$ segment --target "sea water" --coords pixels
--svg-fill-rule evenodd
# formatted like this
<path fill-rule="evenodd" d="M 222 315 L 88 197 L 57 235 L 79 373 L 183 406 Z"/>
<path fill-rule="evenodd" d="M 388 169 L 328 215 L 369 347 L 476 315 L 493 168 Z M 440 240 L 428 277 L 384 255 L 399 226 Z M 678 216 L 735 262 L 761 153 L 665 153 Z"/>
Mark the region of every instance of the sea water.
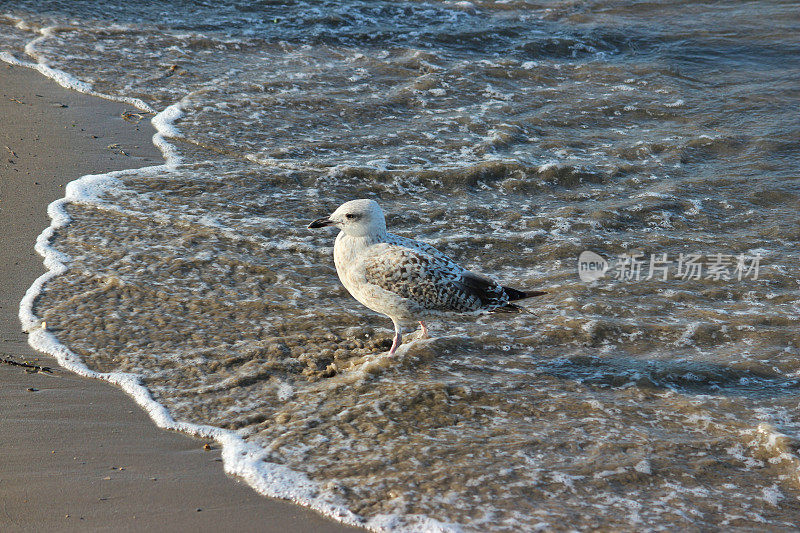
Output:
<path fill-rule="evenodd" d="M 54 222 L 37 243 L 50 271 L 28 292 L 20 313 L 34 345 L 57 355 L 66 367 L 119 383 L 162 425 L 214 438 L 224 445 L 225 468 L 265 494 L 294 500 L 349 523 L 390 530 L 796 530 L 800 513 L 800 271 L 800 117 L 800 3 L 763 1 L 741 3 L 521 1 L 427 2 L 408 1 L 38 2 L 0 2 L 0 59 L 32 66 L 71 88 L 129 102 L 155 123 L 164 165 L 81 179 L 49 210 Z M 408 342 L 390 359 L 391 322 L 357 304 L 340 285 L 332 263 L 333 232 L 305 228 L 346 200 L 367 197 L 381 202 L 391 231 L 431 243 L 460 263 L 513 287 L 546 290 L 548 295 L 524 303 L 528 312 L 433 321 L 431 340 Z M 589 250 L 607 264 L 605 276 L 586 278 L 577 258 Z"/>

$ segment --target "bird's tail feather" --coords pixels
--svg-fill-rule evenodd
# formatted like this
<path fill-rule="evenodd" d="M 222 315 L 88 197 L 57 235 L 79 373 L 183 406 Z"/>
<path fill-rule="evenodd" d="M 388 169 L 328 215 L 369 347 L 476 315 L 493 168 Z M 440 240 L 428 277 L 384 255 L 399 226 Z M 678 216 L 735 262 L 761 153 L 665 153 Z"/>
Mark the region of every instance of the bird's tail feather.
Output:
<path fill-rule="evenodd" d="M 546 294 L 544 291 L 523 291 L 507 287 L 502 287 L 507 297 L 509 302 L 516 301 L 528 298 L 539 296 Z M 495 312 L 512 313 L 516 313 L 523 312 L 531 314 L 536 314 L 525 308 L 508 302 L 507 304 L 496 309 Z"/>
<path fill-rule="evenodd" d="M 508 297 L 510 301 L 515 301 L 528 298 L 539 296 L 546 294 L 546 291 L 523 291 L 515 289 L 508 287 L 502 287 L 505 293 Z"/>

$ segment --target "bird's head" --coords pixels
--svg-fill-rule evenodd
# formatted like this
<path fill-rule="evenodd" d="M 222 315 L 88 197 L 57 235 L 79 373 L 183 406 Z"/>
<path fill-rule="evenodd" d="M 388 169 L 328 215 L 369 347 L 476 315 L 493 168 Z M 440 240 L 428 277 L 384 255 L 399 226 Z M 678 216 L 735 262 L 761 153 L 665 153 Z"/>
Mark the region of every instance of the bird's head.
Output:
<path fill-rule="evenodd" d="M 360 199 L 346 202 L 334 211 L 330 216 L 313 221 L 308 227 L 313 229 L 328 226 L 336 226 L 348 236 L 361 237 L 380 234 L 386 231 L 384 214 L 377 202 L 370 199 Z"/>

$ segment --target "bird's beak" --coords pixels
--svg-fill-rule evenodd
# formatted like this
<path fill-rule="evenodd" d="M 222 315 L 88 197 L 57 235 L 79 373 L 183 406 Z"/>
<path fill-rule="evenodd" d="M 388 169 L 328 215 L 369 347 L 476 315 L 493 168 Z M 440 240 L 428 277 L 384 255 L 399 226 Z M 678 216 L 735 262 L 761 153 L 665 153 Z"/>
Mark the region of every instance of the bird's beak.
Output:
<path fill-rule="evenodd" d="M 309 229 L 313 229 L 320 228 L 332 225 L 335 223 L 328 217 L 324 217 L 313 221 L 308 226 Z"/>

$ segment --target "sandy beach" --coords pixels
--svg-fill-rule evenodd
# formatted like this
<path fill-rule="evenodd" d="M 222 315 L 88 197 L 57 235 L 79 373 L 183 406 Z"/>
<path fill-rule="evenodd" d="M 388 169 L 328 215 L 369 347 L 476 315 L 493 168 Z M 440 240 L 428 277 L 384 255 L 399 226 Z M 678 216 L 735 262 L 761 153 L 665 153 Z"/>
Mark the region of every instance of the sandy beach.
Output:
<path fill-rule="evenodd" d="M 261 497 L 245 484 L 224 474 L 218 449 L 204 449 L 205 441 L 158 429 L 129 396 L 105 382 L 83 378 L 59 369 L 54 359 L 35 352 L 28 346 L 17 317 L 19 302 L 29 285 L 45 271 L 34 249 L 35 238 L 49 223 L 46 213 L 47 204 L 63 196 L 64 185 L 84 174 L 159 164 L 162 158 L 149 140 L 153 132 L 148 120 L 124 119 L 123 113 L 138 111 L 128 106 L 68 91 L 32 70 L 0 64 L 0 319 L 0 403 L 4 408 L 0 423 L 0 529 L 7 531 L 52 531 L 110 529 L 117 531 L 150 530 L 323 531 L 352 530 L 312 512 L 283 501 Z M 19 364 L 37 365 L 51 368 L 50 372 L 36 372 Z"/>

